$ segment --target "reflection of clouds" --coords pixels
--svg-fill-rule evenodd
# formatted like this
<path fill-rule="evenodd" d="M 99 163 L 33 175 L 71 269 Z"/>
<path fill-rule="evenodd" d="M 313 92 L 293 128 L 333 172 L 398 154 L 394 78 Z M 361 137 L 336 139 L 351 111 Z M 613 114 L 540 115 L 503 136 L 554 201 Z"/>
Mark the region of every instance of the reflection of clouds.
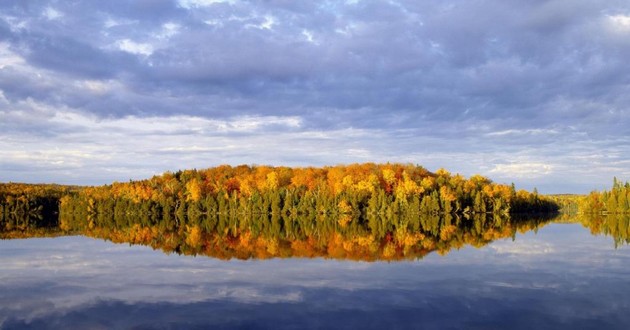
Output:
<path fill-rule="evenodd" d="M 44 257 L 35 258 L 31 260 L 14 260 L 2 266 L 6 271 L 13 270 L 33 269 L 39 271 L 71 272 L 72 271 L 83 271 L 92 268 L 101 268 L 110 264 L 109 262 L 79 259 L 82 256 L 76 255 L 74 256 L 51 256 L 50 258 Z"/>
<path fill-rule="evenodd" d="M 2 328 L 5 321 L 11 317 L 15 318 L 17 314 L 28 322 L 35 318 L 41 317 L 55 312 L 57 311 L 56 306 L 45 298 L 41 299 L 34 297 L 31 299 L 21 299 L 17 301 L 8 301 L 0 300 L 1 305 L 0 310 L 0 328 Z"/>
<path fill-rule="evenodd" d="M 282 323 L 284 317 L 304 323 L 304 319 L 321 321 L 323 325 L 343 325 L 336 318 L 361 316 L 363 323 L 376 327 L 382 317 L 393 323 L 413 320 L 436 323 L 428 328 L 461 327 L 482 314 L 484 322 L 508 320 L 518 323 L 518 312 L 528 311 L 521 321 L 527 322 L 533 317 L 543 317 L 552 320 L 575 320 L 577 314 L 605 318 L 610 312 L 618 316 L 621 324 L 628 319 L 620 310 L 630 307 L 623 288 L 627 278 L 630 249 L 614 250 L 608 238 L 592 236 L 578 224 L 568 225 L 550 224 L 533 233 L 517 234 L 515 241 L 501 240 L 480 249 L 464 248 L 444 257 L 434 254 L 416 262 L 350 262 L 320 259 L 225 260 L 167 255 L 147 247 L 118 244 L 82 237 L 0 241 L 0 328 L 9 327 L 17 322 L 32 322 L 32 327 L 54 321 L 101 320 L 106 315 L 121 322 L 132 322 L 126 317 L 133 315 L 133 323 L 110 323 L 104 327 L 130 328 L 143 322 L 172 322 L 190 317 L 206 321 L 210 318 L 248 319 L 257 322 L 262 319 Z"/>
<path fill-rule="evenodd" d="M 228 262 L 202 257 L 186 257 L 174 255 L 165 255 L 148 247 L 118 244 L 81 237 L 65 237 L 52 240 L 44 239 L 17 240 L 0 242 L 12 255 L 1 255 L 2 265 L 0 291 L 5 299 L 0 298 L 0 320 L 17 315 L 27 320 L 53 313 L 65 313 L 81 306 L 89 305 L 97 301 L 121 301 L 128 304 L 145 303 L 160 303 L 187 304 L 208 301 L 229 301 L 246 304 L 295 303 L 303 300 L 303 293 L 297 274 L 303 276 L 302 284 L 314 287 L 335 286 L 341 288 L 345 284 L 332 281 L 318 281 L 331 267 L 309 267 L 301 274 L 298 267 L 289 265 L 282 267 L 286 262 L 281 260 L 265 262 L 232 261 Z M 306 264 L 317 264 L 318 260 L 307 260 Z M 365 268 L 364 264 L 348 264 L 361 268 Z"/>
<path fill-rule="evenodd" d="M 112 262 L 110 267 L 93 269 L 92 264 L 79 262 L 56 269 L 52 267 L 35 268 L 34 272 L 22 277 L 17 274 L 13 276 L 6 276 L 0 285 L 4 298 L 0 298 L 0 327 L 10 317 L 26 320 L 28 322 L 33 319 L 56 314 L 62 315 L 104 301 L 119 301 L 129 305 L 166 303 L 175 304 L 191 304 L 212 301 L 234 302 L 241 304 L 262 304 L 297 303 L 304 299 L 300 288 L 278 288 L 278 283 L 257 283 L 253 280 L 237 279 L 244 276 L 231 277 L 209 269 L 205 271 L 189 272 L 190 268 L 183 267 L 181 273 L 174 273 L 152 268 L 150 263 L 143 265 L 125 264 L 130 261 L 123 258 L 122 262 Z M 33 271 L 34 263 L 12 263 L 13 270 L 23 266 L 23 270 Z M 176 261 L 171 267 L 177 267 Z"/>
<path fill-rule="evenodd" d="M 549 289 L 558 289 L 561 285 L 557 283 L 536 283 L 510 282 L 492 281 L 488 281 L 484 284 L 491 286 L 499 287 L 503 288 L 522 289 L 536 289 L 540 290 Z"/>
<path fill-rule="evenodd" d="M 516 241 L 511 243 L 505 242 L 498 242 L 490 246 L 496 253 L 501 254 L 524 255 L 538 255 L 554 253 L 555 251 L 554 247 L 551 243 L 547 242 Z"/>
<path fill-rule="evenodd" d="M 228 287 L 224 287 L 219 289 L 214 296 L 210 296 L 207 300 L 221 299 L 222 300 L 226 298 L 233 301 L 253 303 L 267 303 L 290 302 L 296 302 L 304 300 L 301 292 L 295 291 L 281 294 L 279 293 L 265 292 L 259 289 L 243 287 L 232 288 Z"/>

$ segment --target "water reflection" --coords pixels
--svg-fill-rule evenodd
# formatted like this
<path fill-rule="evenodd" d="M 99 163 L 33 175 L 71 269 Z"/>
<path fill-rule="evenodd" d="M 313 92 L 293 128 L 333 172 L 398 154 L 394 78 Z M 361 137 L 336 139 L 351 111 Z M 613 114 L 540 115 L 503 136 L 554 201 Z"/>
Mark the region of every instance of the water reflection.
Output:
<path fill-rule="evenodd" d="M 165 252 L 189 255 L 203 255 L 221 259 L 261 259 L 295 257 L 322 257 L 326 258 L 370 261 L 381 260 L 417 260 L 434 251 L 443 255 L 454 249 L 459 249 L 467 245 L 482 247 L 495 240 L 514 236 L 518 232 L 533 231 L 551 221 L 551 216 L 541 216 L 534 218 L 512 218 L 506 215 L 476 214 L 466 217 L 427 215 L 411 217 L 374 215 L 362 217 L 349 215 L 338 218 L 321 215 L 300 216 L 278 215 L 233 216 L 225 215 L 199 216 L 191 218 L 164 217 L 159 219 L 146 215 L 141 217 L 120 215 L 108 216 L 69 215 L 65 213 L 59 221 L 20 221 L 9 217 L 3 224 L 2 238 L 11 238 L 55 236 L 63 232 L 104 239 L 114 242 L 147 245 Z"/>
<path fill-rule="evenodd" d="M 142 245 L 114 244 L 104 240 L 81 236 L 0 241 L 0 329 L 110 328 L 284 328 L 288 329 L 305 328 L 415 328 L 438 329 L 446 328 L 575 329 L 626 329 L 630 321 L 627 279 L 630 274 L 630 250 L 624 247 L 614 250 L 608 238 L 592 235 L 579 224 L 578 218 L 566 218 L 559 222 L 539 221 L 535 227 L 529 220 L 503 219 L 500 227 L 494 220 L 480 231 L 461 232 L 462 236 L 491 232 L 486 239 L 495 240 L 482 249 L 466 244 L 446 257 L 433 253 L 426 255 L 421 262 L 347 262 L 342 260 L 291 258 L 256 259 L 223 261 L 215 258 L 194 258 L 162 253 Z M 72 228 L 73 222 L 64 223 L 68 230 L 103 231 L 97 218 L 80 228 Z M 121 221 L 111 233 L 133 230 Z M 183 225 L 181 244 L 185 244 L 188 223 Z M 137 228 L 153 228 L 158 223 L 142 225 Z M 179 232 L 177 222 L 172 232 Z M 514 237 L 505 236 L 501 228 Z"/>
<path fill-rule="evenodd" d="M 53 237 L 67 235 L 68 233 L 60 228 L 58 218 L 52 215 L 46 216 L 42 216 L 41 214 L 31 213 L 19 214 L 6 212 L 8 213 L 0 214 L 0 239 L 32 238 L 33 237 Z"/>
<path fill-rule="evenodd" d="M 590 229 L 591 233 L 595 235 L 603 235 L 612 237 L 616 247 L 624 245 L 630 244 L 630 214 L 626 213 L 620 213 L 618 214 L 609 214 L 605 215 L 599 214 L 583 214 L 576 218 L 582 225 Z"/>
<path fill-rule="evenodd" d="M 535 216 L 484 214 L 475 214 L 464 217 L 432 215 L 411 216 L 381 215 L 332 217 L 324 215 L 294 216 L 286 215 L 235 215 L 217 214 L 209 216 L 156 218 L 150 215 L 97 215 L 65 214 L 60 217 L 49 215 L 4 213 L 0 217 L 0 239 L 44 237 L 55 237 L 67 235 L 82 235 L 114 242 L 147 245 L 165 252 L 186 255 L 202 255 L 222 259 L 266 259 L 280 257 L 322 257 L 326 258 L 370 261 L 381 260 L 409 260 L 420 259 L 433 251 L 441 255 L 466 246 L 482 247 L 497 239 L 513 237 L 519 232 L 535 231 L 551 222 L 568 223 L 578 223 L 589 229 L 592 234 L 612 237 L 615 247 L 630 244 L 630 214 L 582 214 L 578 215 L 562 214 L 540 214 Z"/>

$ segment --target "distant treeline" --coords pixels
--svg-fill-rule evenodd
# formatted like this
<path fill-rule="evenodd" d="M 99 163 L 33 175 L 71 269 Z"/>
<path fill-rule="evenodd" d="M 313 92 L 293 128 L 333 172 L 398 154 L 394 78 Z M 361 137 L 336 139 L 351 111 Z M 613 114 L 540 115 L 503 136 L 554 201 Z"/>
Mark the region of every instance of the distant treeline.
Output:
<path fill-rule="evenodd" d="M 58 185 L 54 184 L 34 184 L 12 183 L 0 183 L 0 219 L 11 217 L 23 218 L 25 214 L 32 217 L 42 217 L 53 214 L 58 213 L 59 209 L 60 199 L 64 196 L 66 196 L 79 189 L 79 187 Z"/>
<path fill-rule="evenodd" d="M 579 212 L 579 206 L 580 202 L 584 197 L 586 195 L 570 194 L 555 194 L 553 195 L 546 195 L 546 197 L 554 202 L 559 208 L 559 212 L 565 214 L 571 214 L 573 215 Z"/>
<path fill-rule="evenodd" d="M 408 164 L 379 164 L 367 163 L 317 168 L 312 167 L 300 168 L 243 165 L 234 167 L 226 165 L 202 170 L 187 170 L 155 176 L 151 179 L 86 188 L 66 195 L 61 199 L 61 212 L 88 214 L 149 214 L 161 216 L 192 217 L 201 214 L 278 214 L 295 215 L 318 214 L 340 215 L 399 214 L 451 214 L 464 215 L 488 213 L 502 214 L 558 211 L 558 205 L 553 200 L 522 190 L 516 191 L 513 185 L 496 184 L 487 178 L 477 175 L 467 178 L 441 169 L 433 173 L 420 166 Z"/>
<path fill-rule="evenodd" d="M 628 182 L 623 183 L 615 178 L 614 177 L 612 189 L 600 192 L 598 191 L 593 191 L 588 195 L 581 198 L 578 202 L 578 209 L 580 213 L 601 214 L 625 214 L 630 213 L 630 183 Z"/>

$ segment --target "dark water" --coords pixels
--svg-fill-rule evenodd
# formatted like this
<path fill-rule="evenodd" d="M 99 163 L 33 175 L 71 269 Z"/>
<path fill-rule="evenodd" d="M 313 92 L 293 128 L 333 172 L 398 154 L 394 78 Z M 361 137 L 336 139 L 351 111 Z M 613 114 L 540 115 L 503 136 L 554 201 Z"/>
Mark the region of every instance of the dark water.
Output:
<path fill-rule="evenodd" d="M 204 329 L 208 328 L 295 329 L 311 328 L 428 329 L 629 329 L 630 322 L 630 249 L 610 236 L 594 235 L 583 224 L 549 222 L 530 230 L 519 230 L 512 237 L 500 238 L 478 248 L 466 244 L 442 250 L 445 255 L 433 251 L 416 260 L 390 261 L 360 261 L 314 257 L 221 260 L 211 257 L 170 254 L 142 245 L 117 244 L 97 238 L 74 236 L 0 240 L 0 329 Z"/>

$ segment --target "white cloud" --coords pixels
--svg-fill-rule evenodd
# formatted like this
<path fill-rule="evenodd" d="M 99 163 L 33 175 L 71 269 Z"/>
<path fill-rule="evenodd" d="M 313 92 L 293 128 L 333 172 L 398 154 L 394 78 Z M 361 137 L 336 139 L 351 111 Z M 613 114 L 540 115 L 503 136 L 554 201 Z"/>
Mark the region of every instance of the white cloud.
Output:
<path fill-rule="evenodd" d="M 513 242 L 507 242 L 503 241 L 495 242 L 488 247 L 493 250 L 498 254 L 523 255 L 537 255 L 550 254 L 555 252 L 555 248 L 551 243 L 547 242 L 535 242 L 522 240 L 518 240 Z"/>
<path fill-rule="evenodd" d="M 162 25 L 162 30 L 155 36 L 159 39 L 168 39 L 174 36 L 179 33 L 181 27 L 180 25 L 175 23 L 170 22 Z"/>
<path fill-rule="evenodd" d="M 358 24 L 356 23 L 350 23 L 340 28 L 335 29 L 335 32 L 342 35 L 347 36 L 352 36 L 359 28 Z"/>
<path fill-rule="evenodd" d="M 554 135 L 559 134 L 558 130 L 554 129 L 511 129 L 507 130 L 504 130 L 488 133 L 485 135 L 490 137 L 497 136 L 512 136 L 535 135 Z"/>
<path fill-rule="evenodd" d="M 549 164 L 534 162 L 517 162 L 519 163 L 500 164 L 496 164 L 493 169 L 488 172 L 499 175 L 506 177 L 525 178 L 535 178 L 551 174 L 553 171 L 553 166 Z"/>
<path fill-rule="evenodd" d="M 47 18 L 49 20 L 56 20 L 61 18 L 62 16 L 63 18 L 63 13 L 62 13 L 55 9 L 50 7 L 48 7 L 44 10 L 43 15 L 43 16 Z"/>
<path fill-rule="evenodd" d="M 4 42 L 0 42 L 0 70 L 5 69 L 3 68 L 19 65 L 21 65 L 25 63 L 24 59 L 20 56 L 16 54 L 10 49 L 9 44 Z"/>
<path fill-rule="evenodd" d="M 128 25 L 137 24 L 140 22 L 136 21 L 127 19 L 119 18 L 108 17 L 103 24 L 103 26 L 107 29 L 124 25 Z"/>
<path fill-rule="evenodd" d="M 51 123 L 63 125 L 79 125 L 87 129 L 95 131 L 99 130 L 129 134 L 177 134 L 182 131 L 187 134 L 222 133 L 252 133 L 269 126 L 282 126 L 288 128 L 299 128 L 302 120 L 298 117 L 258 116 L 250 116 L 236 117 L 224 120 L 210 119 L 199 117 L 182 115 L 166 117 L 147 117 L 127 116 L 122 118 L 102 119 L 98 120 L 93 117 L 87 116 L 74 112 L 57 112 Z"/>
<path fill-rule="evenodd" d="M 133 54 L 140 55 L 148 56 L 152 54 L 154 50 L 152 45 L 147 43 L 138 43 L 133 41 L 129 39 L 120 40 L 116 43 L 119 49 Z"/>
<path fill-rule="evenodd" d="M 84 80 L 82 81 L 78 81 L 75 83 L 78 87 L 83 89 L 94 95 L 103 95 L 117 88 L 119 84 L 114 81 L 90 80 Z"/>
<path fill-rule="evenodd" d="M 308 30 L 302 30 L 302 34 L 306 40 L 307 42 L 318 45 L 320 43 L 316 41 L 315 42 L 314 36 L 312 32 Z"/>
<path fill-rule="evenodd" d="M 608 18 L 610 22 L 611 22 L 613 26 L 619 29 L 630 31 L 630 15 L 624 15 L 618 14 L 620 15 L 609 15 Z"/>
<path fill-rule="evenodd" d="M 365 149 L 359 149 L 351 148 L 353 149 L 348 149 L 346 153 L 351 156 L 359 158 L 365 159 L 366 161 L 370 159 L 372 154 L 369 150 Z"/>
<path fill-rule="evenodd" d="M 183 8 L 190 9 L 202 7 L 206 7 L 221 3 L 229 3 L 231 4 L 235 2 L 235 0 L 179 0 L 178 2 L 179 6 Z"/>
<path fill-rule="evenodd" d="M 276 18 L 272 16 L 266 15 L 268 16 L 264 16 L 264 20 L 261 23 L 257 24 L 246 24 L 245 27 L 248 28 L 254 28 L 262 30 L 271 30 L 276 23 Z"/>
<path fill-rule="evenodd" d="M 205 20 L 204 23 L 211 26 L 221 27 L 223 26 L 223 22 L 221 20 L 217 19 L 207 19 L 209 20 Z"/>
<path fill-rule="evenodd" d="M 129 116 L 118 118 L 100 118 L 69 109 L 58 109 L 30 100 L 20 104 L 20 110 L 0 111 L 3 119 L 0 128 L 21 127 L 19 140 L 10 132 L 0 132 L 0 164 L 5 168 L 17 166 L 22 169 L 15 172 L 3 171 L 0 181 L 43 181 L 35 176 L 27 174 L 28 170 L 41 171 L 57 173 L 59 182 L 70 182 L 83 176 L 82 183 L 104 183 L 132 178 L 141 178 L 180 168 L 202 168 L 225 163 L 270 163 L 278 154 L 274 151 L 295 149 L 288 154 L 294 157 L 309 149 L 315 154 L 321 145 L 304 144 L 304 139 L 313 139 L 299 130 L 302 126 L 302 118 L 294 116 L 241 116 L 224 119 L 212 119 L 183 115 L 156 117 L 145 117 Z M 82 83 L 101 92 L 104 84 L 95 80 Z M 239 154 L 249 155 L 244 159 L 236 160 Z M 38 135 L 45 126 L 47 134 Z"/>

